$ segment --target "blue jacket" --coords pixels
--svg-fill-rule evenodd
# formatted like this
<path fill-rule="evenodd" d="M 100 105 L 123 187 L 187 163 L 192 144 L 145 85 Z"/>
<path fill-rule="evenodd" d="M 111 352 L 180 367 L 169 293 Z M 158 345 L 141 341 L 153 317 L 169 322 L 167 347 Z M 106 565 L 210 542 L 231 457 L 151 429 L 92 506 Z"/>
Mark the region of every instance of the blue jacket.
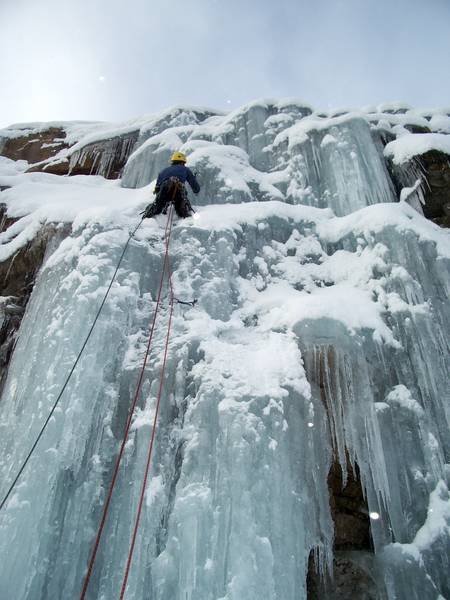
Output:
<path fill-rule="evenodd" d="M 192 190 L 196 195 L 200 190 L 200 186 L 195 176 L 190 169 L 185 166 L 186 165 L 179 163 L 181 164 L 174 164 L 166 168 L 159 173 L 156 184 L 155 188 L 155 192 L 158 192 L 160 187 L 163 182 L 171 177 L 177 177 L 183 184 L 187 181 L 192 189 Z"/>

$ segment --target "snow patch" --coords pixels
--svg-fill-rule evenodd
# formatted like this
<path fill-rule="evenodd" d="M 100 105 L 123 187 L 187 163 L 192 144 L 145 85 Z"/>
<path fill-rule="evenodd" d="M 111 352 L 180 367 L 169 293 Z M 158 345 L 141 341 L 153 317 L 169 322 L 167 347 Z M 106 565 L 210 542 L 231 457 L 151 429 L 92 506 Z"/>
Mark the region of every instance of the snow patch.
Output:
<path fill-rule="evenodd" d="M 387 144 L 384 150 L 384 155 L 392 159 L 395 164 L 399 165 L 409 161 L 416 156 L 420 155 L 433 150 L 450 155 L 450 136 L 445 134 L 437 133 L 424 133 L 422 134 L 413 134 L 405 135 Z"/>

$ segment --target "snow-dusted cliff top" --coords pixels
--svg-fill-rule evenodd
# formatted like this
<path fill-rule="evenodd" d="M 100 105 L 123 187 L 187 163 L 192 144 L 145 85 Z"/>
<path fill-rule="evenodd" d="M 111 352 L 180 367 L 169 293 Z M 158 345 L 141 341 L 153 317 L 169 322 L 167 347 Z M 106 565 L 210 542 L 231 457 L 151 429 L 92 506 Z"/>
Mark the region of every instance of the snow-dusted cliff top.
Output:
<path fill-rule="evenodd" d="M 287 139 L 292 144 L 305 140 L 309 132 L 327 129 L 351 119 L 358 118 L 366 120 L 372 128 L 391 133 L 397 138 L 411 134 L 411 128 L 420 128 L 429 133 L 438 134 L 450 134 L 450 108 L 418 109 L 402 103 L 388 103 L 360 108 L 342 108 L 329 111 L 315 110 L 309 105 L 292 97 L 284 100 L 266 99 L 254 101 L 228 113 L 204 107 L 176 106 L 158 113 L 146 115 L 119 123 L 76 121 L 71 122 L 63 121 L 25 123 L 15 124 L 0 130 L 0 144 L 2 138 L 12 139 L 41 133 L 52 127 L 64 131 L 66 143 L 71 147 L 62 151 L 54 159 L 63 160 L 88 145 L 135 132 L 142 136 L 150 137 L 161 133 L 161 143 L 167 143 L 170 147 L 173 136 L 188 130 L 192 125 L 201 123 L 201 129 L 196 133 L 205 138 L 216 138 L 233 129 L 234 123 L 254 109 L 270 110 L 275 113 L 265 125 L 283 133 L 277 138 L 277 143 Z M 435 138 L 437 149 L 443 149 L 438 138 L 428 137 L 427 149 L 431 149 Z M 415 154 L 411 148 L 410 152 L 400 155 L 408 158 Z M 416 153 L 419 154 L 427 150 L 417 147 Z M 402 149 L 408 144 L 403 140 Z M 444 151 L 449 152 L 447 145 Z"/>

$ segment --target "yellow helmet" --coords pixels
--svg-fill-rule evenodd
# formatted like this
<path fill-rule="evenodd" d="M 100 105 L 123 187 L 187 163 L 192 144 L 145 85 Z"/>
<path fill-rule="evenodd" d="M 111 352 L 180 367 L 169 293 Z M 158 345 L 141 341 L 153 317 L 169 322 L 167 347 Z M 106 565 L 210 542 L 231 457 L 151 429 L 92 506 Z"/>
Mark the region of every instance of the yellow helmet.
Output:
<path fill-rule="evenodd" d="M 186 155 L 184 153 L 176 151 L 176 152 L 173 153 L 170 159 L 173 163 L 173 161 L 178 161 L 186 163 L 187 161 Z"/>

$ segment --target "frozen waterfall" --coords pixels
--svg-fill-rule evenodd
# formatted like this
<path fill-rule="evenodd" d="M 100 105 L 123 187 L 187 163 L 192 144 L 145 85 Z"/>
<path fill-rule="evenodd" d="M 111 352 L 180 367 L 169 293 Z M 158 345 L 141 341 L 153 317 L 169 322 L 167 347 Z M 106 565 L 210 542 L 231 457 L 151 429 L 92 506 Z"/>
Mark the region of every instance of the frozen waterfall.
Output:
<path fill-rule="evenodd" d="M 180 300 L 198 299 L 195 306 L 176 305 L 151 473 L 125 598 L 129 600 L 305 600 L 311 563 L 324 583 L 322 598 L 351 598 L 332 591 L 336 568 L 336 533 L 330 503 L 329 471 L 335 461 L 341 466 L 343 486 L 352 472 L 360 482 L 372 546 L 338 554 L 367 573 L 368 588 L 352 597 L 397 600 L 434 600 L 450 598 L 449 397 L 448 344 L 450 337 L 449 277 L 450 249 L 448 232 L 431 223 L 404 201 L 399 203 L 378 131 L 369 118 L 359 113 L 322 117 L 296 101 L 259 101 L 225 116 L 200 109 L 177 109 L 141 125 L 120 183 L 97 176 L 60 177 L 43 173 L 23 173 L 24 168 L 4 159 L 0 164 L 0 184 L 10 187 L 0 195 L 13 222 L 0 236 L 0 261 L 7 261 L 38 234 L 44 222 L 61 223 L 50 240 L 19 330 L 0 401 L 0 493 L 4 493 L 39 431 L 84 340 L 128 236 L 151 194 L 151 183 L 174 149 L 185 150 L 203 188 L 194 202 L 198 218 L 175 221 L 170 249 L 175 293 Z M 79 596 L 147 341 L 163 259 L 165 216 L 145 221 L 132 241 L 90 341 L 51 422 L 0 517 L 0 600 L 57 600 Z M 151 431 L 169 308 L 166 288 L 158 319 L 154 343 L 87 595 L 90 600 L 119 598 Z"/>

